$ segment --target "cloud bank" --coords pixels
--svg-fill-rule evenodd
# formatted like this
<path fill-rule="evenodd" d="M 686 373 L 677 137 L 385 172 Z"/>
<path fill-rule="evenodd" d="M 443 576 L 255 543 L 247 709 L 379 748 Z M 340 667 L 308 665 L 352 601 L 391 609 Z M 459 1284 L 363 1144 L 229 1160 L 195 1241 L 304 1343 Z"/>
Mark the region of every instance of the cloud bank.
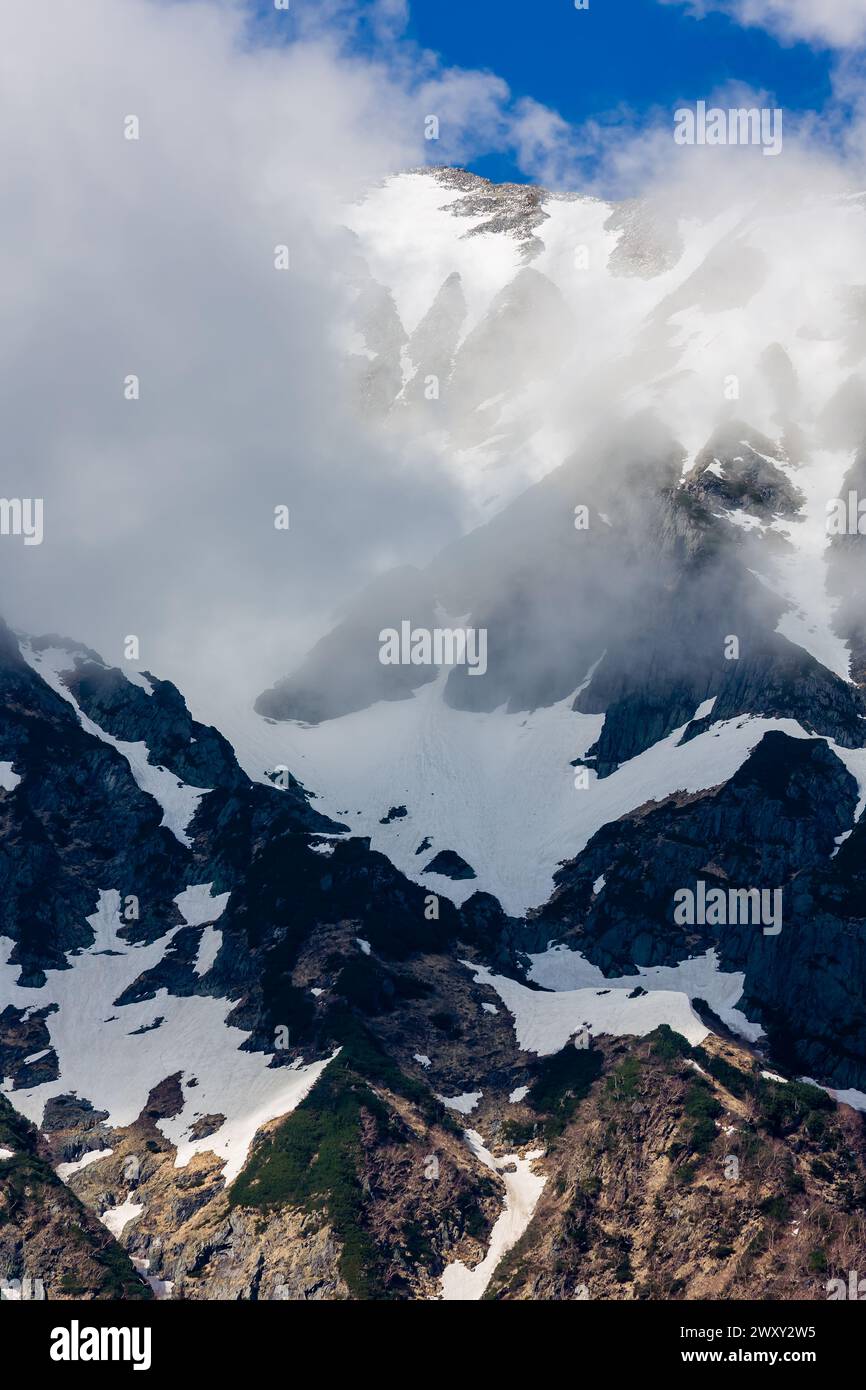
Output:
<path fill-rule="evenodd" d="M 607 186 L 686 206 L 731 197 L 751 179 L 742 160 L 714 166 L 683 158 L 671 180 L 672 112 L 615 113 L 577 129 L 533 99 L 516 101 L 496 74 L 452 68 L 403 40 L 404 0 L 383 0 L 364 11 L 367 38 L 358 42 L 359 7 L 341 0 L 275 14 L 257 28 L 241 0 L 88 0 L 87 5 L 7 6 L 0 11 L 0 166 L 4 171 L 0 264 L 5 296 L 0 401 L 4 425 L 2 495 L 45 500 L 45 541 L 31 548 L 9 536 L 0 545 L 0 610 L 16 627 L 75 635 L 118 662 L 129 633 L 140 638 L 142 664 L 198 693 L 218 679 L 249 698 L 297 663 L 346 600 L 375 575 L 401 563 L 426 564 L 464 526 L 459 490 L 430 438 L 376 428 L 359 419 L 347 392 L 342 343 L 334 328 L 350 316 L 356 246 L 343 224 L 345 205 L 393 171 L 427 163 L 460 164 L 487 150 L 512 148 L 526 172 L 555 186 L 600 191 L 592 171 L 601 161 Z M 806 172 L 813 190 L 845 173 L 837 147 Z M 803 177 L 787 157 L 772 174 L 785 197 L 798 197 Z M 441 126 L 435 147 L 425 139 L 425 120 L 435 113 Z M 274 527 L 276 507 L 289 508 L 289 530 Z M 840 4 L 834 11 L 842 34 L 852 15 Z M 138 378 L 138 399 L 127 399 L 130 377 Z"/>
<path fill-rule="evenodd" d="M 392 170 L 422 163 L 429 153 L 423 116 L 442 112 L 441 157 L 460 161 L 496 134 L 508 88 L 493 76 L 442 68 L 431 55 L 387 56 L 404 8 L 390 0 L 374 10 L 382 43 L 363 56 L 351 44 L 343 6 L 327 5 L 276 43 L 292 14 L 273 15 L 261 44 L 242 4 L 88 0 L 88 5 L 6 6 L 0 15 L 0 148 L 6 209 L 0 239 L 5 324 L 0 402 L 4 422 L 3 495 L 45 499 L 45 543 L 26 549 L 9 536 L 0 547 L 2 607 L 10 622 L 29 629 L 70 631 L 118 661 L 126 634 L 139 635 L 143 664 L 192 678 L 216 665 L 228 672 L 260 662 L 249 688 L 293 661 L 353 586 L 408 551 L 428 557 L 457 527 L 450 491 L 430 451 L 367 432 L 348 408 L 333 325 L 345 316 L 351 246 L 339 208 Z M 274 507 L 290 507 L 290 531 L 274 529 Z M 139 378 L 139 400 L 126 399 L 124 382 Z M 274 268 L 280 246 L 288 248 L 289 271 Z"/>

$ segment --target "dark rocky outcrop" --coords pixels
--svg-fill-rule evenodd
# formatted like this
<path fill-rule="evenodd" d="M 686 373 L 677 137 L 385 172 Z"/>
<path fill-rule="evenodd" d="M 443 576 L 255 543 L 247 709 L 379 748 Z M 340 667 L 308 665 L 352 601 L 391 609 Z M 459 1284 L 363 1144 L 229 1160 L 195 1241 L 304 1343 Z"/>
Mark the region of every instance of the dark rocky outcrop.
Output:
<path fill-rule="evenodd" d="M 425 867 L 423 872 L 440 874 L 454 880 L 471 879 L 476 877 L 475 870 L 455 851 L 446 849 L 438 852 L 434 857 Z"/>
<path fill-rule="evenodd" d="M 151 1289 L 137 1272 L 130 1258 L 92 1211 L 59 1179 L 48 1161 L 47 1147 L 36 1130 L 0 1094 L 0 1150 L 11 1150 L 12 1156 L 0 1160 L 0 1299 L 47 1300 L 139 1300 L 152 1298 Z"/>
<path fill-rule="evenodd" d="M 858 825 L 839 850 L 838 841 L 851 830 L 858 795 L 855 781 L 822 739 L 794 739 L 780 732 L 770 732 L 727 784 L 705 792 L 675 795 L 643 807 L 602 828 L 573 862 L 560 869 L 553 898 L 531 921 L 538 943 L 561 936 L 610 974 L 627 973 L 636 966 L 671 964 L 714 947 L 722 969 L 745 972 L 745 992 L 739 1007 L 762 1024 L 785 1064 L 843 1087 L 866 1088 L 866 1009 L 852 981 L 862 979 L 866 963 L 863 902 L 860 892 L 863 829 Z M 674 896 L 680 888 L 693 890 L 700 879 L 708 888 L 781 890 L 782 930 L 765 933 L 762 922 L 677 925 Z M 595 895 L 592 887 L 604 874 L 605 892 Z"/>

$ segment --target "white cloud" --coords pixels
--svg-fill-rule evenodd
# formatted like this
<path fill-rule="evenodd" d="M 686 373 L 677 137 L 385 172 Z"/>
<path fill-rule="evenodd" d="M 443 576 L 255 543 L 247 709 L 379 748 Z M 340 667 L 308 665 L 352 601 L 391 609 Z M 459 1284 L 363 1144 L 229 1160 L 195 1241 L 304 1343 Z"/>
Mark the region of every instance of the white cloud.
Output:
<path fill-rule="evenodd" d="M 433 56 L 396 43 L 406 12 L 401 0 L 381 0 L 375 15 L 379 42 L 365 55 L 349 42 L 342 3 L 310 11 L 295 42 L 274 43 L 275 12 L 258 43 L 245 3 L 88 0 L 87 5 L 19 6 L 0 7 L 0 146 L 4 199 L 0 246 L 4 315 L 0 408 L 4 423 L 4 494 L 44 497 L 48 527 L 41 547 L 0 546 L 2 613 L 17 626 L 77 635 L 117 661 L 127 632 L 141 636 L 143 664 L 191 681 L 219 660 L 241 671 L 253 694 L 293 662 L 329 622 L 335 605 L 374 571 L 383 552 L 420 563 L 456 532 L 452 485 L 421 442 L 391 440 L 362 427 L 350 409 L 332 328 L 342 315 L 353 250 L 339 209 L 393 169 L 465 159 L 505 136 L 508 87 L 490 74 L 443 68 Z M 443 136 L 434 150 L 424 139 L 424 116 L 439 114 Z M 141 376 L 141 400 L 125 402 L 121 384 L 129 372 Z M 275 532 L 272 509 L 283 502 L 291 509 L 291 531 Z M 289 245 L 291 271 L 274 270 L 275 245 Z M 140 120 L 140 140 L 124 140 L 123 119 L 133 113 Z"/>
<path fill-rule="evenodd" d="M 671 112 L 655 112 L 638 122 L 626 110 L 575 128 L 534 100 L 512 103 L 507 85 L 494 74 L 449 68 L 403 39 L 404 0 L 380 0 L 367 50 L 352 42 L 359 7 L 339 0 L 291 12 L 295 41 L 275 42 L 276 11 L 258 42 L 245 5 L 228 0 L 92 0 L 54 5 L 49 24 L 41 6 L 0 6 L 0 154 L 4 199 L 0 246 L 5 321 L 0 368 L 4 495 L 45 498 L 45 543 L 40 547 L 0 546 L 2 613 L 17 626 L 76 635 L 117 661 L 126 633 L 141 637 L 143 665 L 191 684 L 222 662 L 254 693 L 291 667 L 330 622 L 335 607 L 388 561 L 422 563 L 459 530 L 460 497 L 426 442 L 365 428 L 350 409 L 332 327 L 343 315 L 354 250 L 339 209 L 390 172 L 424 163 L 465 163 L 479 153 L 512 147 L 525 172 L 558 189 L 631 192 L 661 181 L 671 169 Z M 721 159 L 700 162 L 705 184 L 719 197 Z M 273 508 L 282 502 L 291 509 L 291 531 L 274 532 Z M 123 401 L 122 380 L 140 374 L 141 401 Z M 123 119 L 133 113 L 142 122 L 139 142 L 123 139 Z M 275 272 L 272 249 L 289 245 L 292 271 Z M 424 141 L 424 120 L 439 116 L 440 141 Z"/>
<path fill-rule="evenodd" d="M 687 4 L 692 13 L 701 16 L 710 11 L 725 12 L 742 25 L 764 28 L 785 41 L 803 40 L 812 44 L 842 49 L 866 44 L 866 5 L 863 0 L 662 0 L 663 3 Z"/>

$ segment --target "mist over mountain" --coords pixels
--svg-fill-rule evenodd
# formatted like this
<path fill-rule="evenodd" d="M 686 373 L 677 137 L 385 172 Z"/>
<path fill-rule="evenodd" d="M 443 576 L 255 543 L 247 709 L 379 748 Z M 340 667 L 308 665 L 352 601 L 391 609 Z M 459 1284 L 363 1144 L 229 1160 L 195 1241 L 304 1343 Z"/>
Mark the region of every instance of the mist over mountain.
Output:
<path fill-rule="evenodd" d="M 503 1199 L 522 1204 L 527 1240 L 550 1241 L 561 1215 L 540 1195 L 568 1177 L 587 1132 L 572 1109 L 623 1067 L 674 1069 L 662 1083 L 672 1125 L 689 1126 L 682 1058 L 722 1084 L 700 1103 L 761 1128 L 787 1086 L 803 1115 L 866 1110 L 861 814 L 866 793 L 859 531 L 829 534 L 827 508 L 863 482 L 860 305 L 842 258 L 833 267 L 842 313 L 819 334 L 805 309 L 782 301 L 762 219 L 662 229 L 646 208 L 495 185 L 451 169 L 399 176 L 354 209 L 354 327 L 343 360 L 360 412 L 391 438 L 423 432 L 462 492 L 466 532 L 423 563 L 387 570 L 356 595 L 295 671 L 246 705 L 212 691 L 217 726 L 195 720 L 178 688 L 139 663 L 113 664 L 74 638 L 3 633 L 3 1011 L 0 1015 L 11 1163 L 43 1163 L 38 1182 L 64 1182 L 112 1233 L 112 1262 L 143 1298 L 520 1296 L 521 1265 L 481 1266 Z M 387 212 L 399 234 L 393 266 L 412 263 L 414 239 L 437 250 L 425 282 L 375 280 L 361 234 Z M 591 1259 L 597 1297 L 639 1280 L 659 1296 L 675 1254 L 650 1259 L 634 1245 L 628 1280 Z M 350 1166 L 353 1197 L 291 1165 L 318 1143 L 336 1144 Z M 865 214 L 861 200 L 826 197 L 820 214 L 853 242 Z M 850 1173 L 830 1170 L 813 1202 L 844 1210 L 857 1202 Z M 460 645 L 437 667 L 431 634 L 485 633 L 483 664 Z M 793 1257 L 771 1296 L 819 1296 Z M 65 1238 L 57 1235 L 49 1273 L 53 1298 L 73 1279 Z M 706 1233 L 695 1248 L 686 1295 L 706 1289 Z M 801 207 L 775 217 L 771 235 L 796 240 Z M 383 633 L 423 644 L 384 664 Z M 738 1220 L 748 1230 L 761 1188 L 737 1192 Z M 711 1165 L 716 1127 L 682 1151 Z M 749 340 L 748 368 L 730 374 L 733 346 Z M 424 1236 L 401 1203 L 417 1187 Z M 739 1286 L 721 1263 L 716 1294 L 734 1297 Z M 349 1104 L 351 1121 L 341 1137 L 327 1116 Z M 749 255 L 730 273 L 730 230 Z M 797 1167 L 795 1127 L 778 1135 Z M 468 1150 L 454 1115 L 473 1116 Z M 73 1277 L 101 1297 L 93 1270 Z M 634 1215 L 647 1242 L 655 1220 Z"/>
<path fill-rule="evenodd" d="M 433 8 L 391 0 L 266 7 L 241 0 L 98 0 L 40 23 L 12 6 L 0 16 L 0 146 L 6 174 L 7 369 L 0 377 L 6 445 L 0 527 L 0 1302 L 557 1301 L 664 1304 L 859 1300 L 866 1253 L 866 182 L 861 18 L 855 5 L 643 2 L 623 9 L 622 78 L 605 108 L 566 116 L 497 74 L 485 0 L 463 19 L 459 61 L 426 43 Z M 744 69 L 684 66 L 707 89 L 682 116 L 675 60 L 642 41 L 648 13 L 693 56 L 695 34 L 736 35 Z M 610 11 L 567 14 L 610 63 Z M 763 63 L 775 81 L 813 83 L 796 110 L 752 81 Z M 550 46 L 543 67 L 553 93 L 562 56 Z"/>

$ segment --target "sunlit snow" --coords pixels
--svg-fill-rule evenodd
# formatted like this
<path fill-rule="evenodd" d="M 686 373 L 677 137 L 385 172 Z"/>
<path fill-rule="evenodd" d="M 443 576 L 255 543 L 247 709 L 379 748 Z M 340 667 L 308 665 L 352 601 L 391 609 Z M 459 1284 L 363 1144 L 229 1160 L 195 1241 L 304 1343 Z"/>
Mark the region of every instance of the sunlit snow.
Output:
<path fill-rule="evenodd" d="M 531 1150 L 522 1156 L 515 1154 L 497 1159 L 485 1148 L 482 1138 L 476 1131 L 467 1130 L 466 1139 L 478 1159 L 487 1167 L 501 1175 L 505 1186 L 505 1208 L 493 1228 L 487 1253 L 482 1261 L 471 1269 L 459 1260 L 448 1265 L 442 1275 L 442 1299 L 448 1301 L 468 1301 L 481 1299 L 499 1262 L 521 1237 L 530 1221 L 546 1181 L 545 1177 L 533 1172 L 532 1165 L 545 1152 L 540 1149 Z"/>

